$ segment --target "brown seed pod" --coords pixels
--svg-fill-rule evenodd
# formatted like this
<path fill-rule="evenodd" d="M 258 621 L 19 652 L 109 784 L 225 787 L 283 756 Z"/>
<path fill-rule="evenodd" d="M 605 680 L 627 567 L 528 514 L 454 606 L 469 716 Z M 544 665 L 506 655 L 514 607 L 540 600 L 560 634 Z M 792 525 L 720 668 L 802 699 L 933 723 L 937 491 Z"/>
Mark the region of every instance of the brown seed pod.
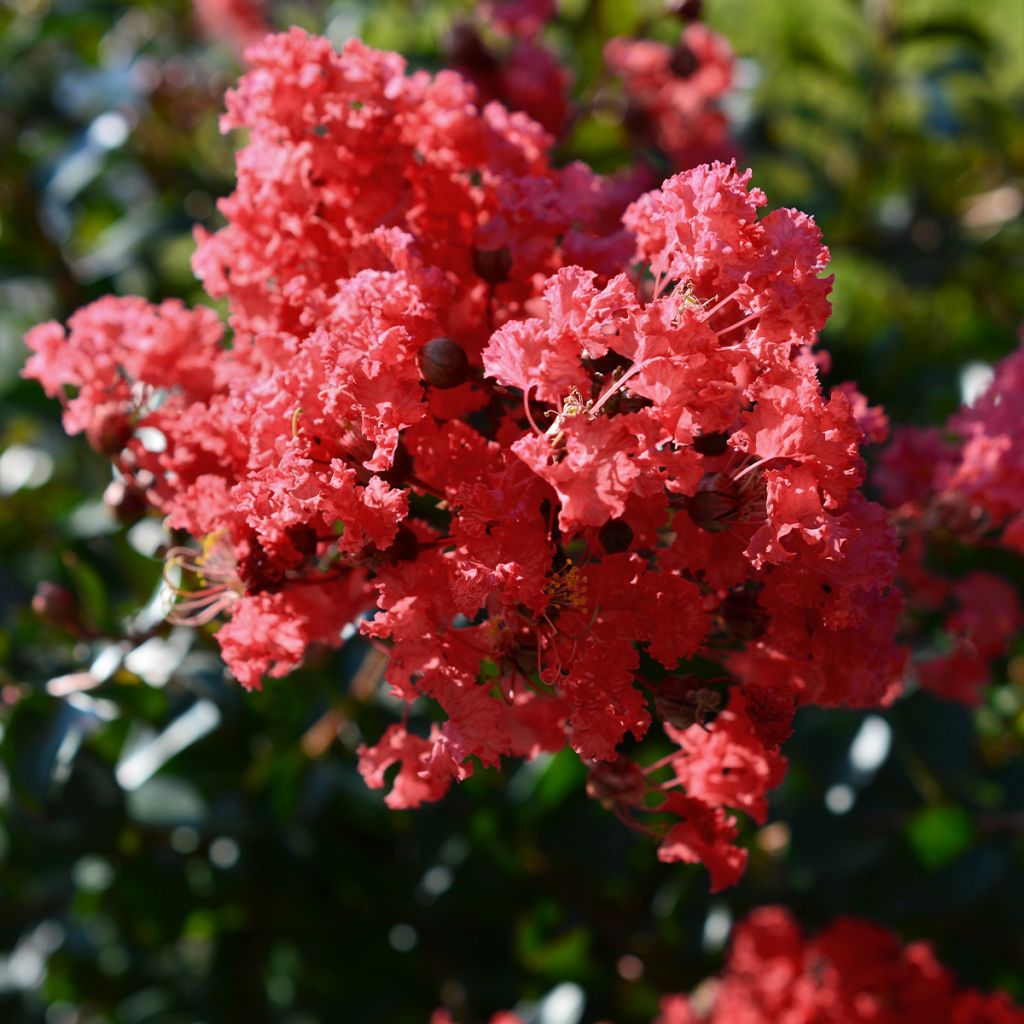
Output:
<path fill-rule="evenodd" d="M 106 506 L 121 524 L 127 526 L 133 525 L 143 518 L 148 509 L 148 504 L 143 493 L 121 480 L 113 480 L 104 491 L 103 500 Z"/>
<path fill-rule="evenodd" d="M 512 268 L 512 256 L 510 250 L 506 245 L 496 249 L 474 248 L 472 260 L 474 272 L 485 281 L 491 284 L 498 284 L 507 280 Z"/>
<path fill-rule="evenodd" d="M 37 586 L 31 605 L 33 613 L 44 623 L 59 629 L 78 632 L 80 628 L 79 612 L 76 597 L 68 588 L 50 581 L 41 581 Z"/>
<path fill-rule="evenodd" d="M 449 64 L 472 74 L 485 75 L 495 72 L 498 66 L 497 60 L 488 48 L 476 28 L 468 21 L 458 21 L 452 28 L 446 41 L 446 47 Z"/>
<path fill-rule="evenodd" d="M 599 529 L 598 538 L 607 553 L 612 554 L 627 551 L 631 544 L 634 536 L 632 528 L 623 519 L 611 519 Z"/>
<path fill-rule="evenodd" d="M 666 0 L 666 12 L 675 15 L 685 21 L 690 21 L 697 20 L 701 17 L 703 5 L 702 0 Z"/>
<path fill-rule="evenodd" d="M 711 432 L 697 435 L 693 440 L 692 444 L 695 451 L 704 456 L 718 456 L 724 454 L 728 449 L 728 435 L 722 432 Z"/>
<path fill-rule="evenodd" d="M 656 713 L 661 720 L 677 728 L 684 729 L 695 724 L 703 726 L 706 720 L 720 710 L 722 699 L 720 692 L 706 685 L 706 680 L 696 675 L 668 676 L 660 682 L 654 692 L 654 701 Z"/>
<path fill-rule="evenodd" d="M 693 75 L 699 66 L 699 61 L 691 49 L 682 42 L 675 49 L 669 63 L 669 67 L 673 75 L 678 78 L 685 79 Z"/>
<path fill-rule="evenodd" d="M 634 805 L 642 805 L 647 791 L 647 781 L 640 768 L 630 760 L 620 757 L 616 761 L 598 763 L 591 768 L 586 787 L 587 796 L 605 803 L 624 803 Z"/>
<path fill-rule="evenodd" d="M 422 346 L 418 355 L 418 363 L 423 379 L 427 385 L 441 390 L 452 389 L 464 383 L 468 378 L 469 364 L 465 351 L 449 338 L 439 337 L 431 340 Z"/>
<path fill-rule="evenodd" d="M 119 455 L 134 435 L 134 429 L 128 417 L 119 412 L 106 412 L 94 418 L 86 430 L 86 437 L 92 447 L 98 452 L 109 457 Z"/>
<path fill-rule="evenodd" d="M 757 601 L 757 595 L 747 590 L 734 590 L 727 595 L 718 608 L 723 628 L 733 637 L 744 642 L 751 642 L 760 638 L 767 628 L 769 621 L 769 612 Z"/>
<path fill-rule="evenodd" d="M 792 722 L 796 701 L 794 691 L 784 686 L 772 686 L 761 684 L 750 684 L 743 687 L 743 691 L 747 704 L 747 711 L 756 734 L 767 747 L 774 748 L 782 744 L 792 733 Z"/>
<path fill-rule="evenodd" d="M 635 101 L 626 102 L 622 117 L 622 122 L 631 139 L 635 141 L 650 139 L 654 133 L 654 121 L 646 108 Z"/>
<path fill-rule="evenodd" d="M 289 539 L 299 554 L 309 558 L 317 552 L 318 539 L 316 530 L 308 524 L 303 524 L 289 527 L 287 531 Z"/>
<path fill-rule="evenodd" d="M 393 487 L 402 485 L 413 471 L 413 460 L 405 444 L 400 441 L 397 446 L 394 453 L 391 467 L 379 474 L 384 481 Z"/>
<path fill-rule="evenodd" d="M 245 587 L 246 594 L 273 593 L 280 591 L 285 582 L 284 572 L 269 556 L 257 538 L 254 535 L 251 539 L 249 552 L 238 562 L 238 574 Z"/>
<path fill-rule="evenodd" d="M 419 542 L 415 532 L 404 524 L 400 524 L 394 539 L 388 547 L 380 551 L 380 558 L 384 561 L 393 563 L 413 560 L 417 557 L 419 550 Z"/>
<path fill-rule="evenodd" d="M 738 496 L 728 491 L 712 489 L 703 489 L 685 499 L 685 511 L 692 521 L 701 528 L 709 532 L 722 532 L 729 529 L 741 502 Z"/>

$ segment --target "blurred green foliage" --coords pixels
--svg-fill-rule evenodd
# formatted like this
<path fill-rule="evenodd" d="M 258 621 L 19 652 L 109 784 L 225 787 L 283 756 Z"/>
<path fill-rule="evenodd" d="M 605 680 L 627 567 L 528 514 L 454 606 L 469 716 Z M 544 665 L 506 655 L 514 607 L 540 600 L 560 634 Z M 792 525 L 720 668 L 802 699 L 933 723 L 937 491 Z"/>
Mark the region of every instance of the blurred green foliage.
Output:
<path fill-rule="evenodd" d="M 216 226 L 215 197 L 230 191 L 232 142 L 216 133 L 221 93 L 237 72 L 230 52 L 199 38 L 187 3 L 9 0 L 0 9 L 0 811 L 0 1019 L 51 1024 L 418 1022 L 444 1002 L 475 1022 L 497 1008 L 529 1003 L 586 992 L 585 1020 L 647 1021 L 661 992 L 687 989 L 716 967 L 728 920 L 763 902 L 785 901 L 809 927 L 840 913 L 861 913 L 935 943 L 965 981 L 1024 993 L 1024 660 L 1012 658 L 986 706 L 973 713 L 917 695 L 878 715 L 805 710 L 790 746 L 791 774 L 773 800 L 773 825 L 749 832 L 751 871 L 741 887 L 711 899 L 701 870 L 657 864 L 651 843 L 626 831 L 583 793 L 583 769 L 571 755 L 477 776 L 437 807 L 393 815 L 356 775 L 354 747 L 382 732 L 394 712 L 373 690 L 374 660 L 358 639 L 257 695 L 226 682 L 207 637 L 163 625 L 156 605 L 163 537 L 154 522 L 122 528 L 98 500 L 110 470 L 60 429 L 58 409 L 18 375 L 23 329 L 109 291 L 204 300 L 188 269 L 192 223 Z M 835 313 L 825 339 L 837 380 L 853 379 L 900 420 L 937 421 L 959 402 L 963 366 L 1008 353 L 1024 314 L 1024 7 L 1016 0 L 790 0 L 780 4 L 708 0 L 708 18 L 742 58 L 731 110 L 744 158 L 774 205 L 795 205 L 816 215 L 833 250 Z M 316 4 L 274 3 L 273 19 L 401 50 L 420 66 L 438 67 L 446 26 L 469 5 L 432 0 Z M 602 39 L 642 28 L 666 39 L 674 29 L 656 1 L 565 0 L 551 34 L 584 89 L 597 78 Z M 562 148 L 607 169 L 625 156 L 619 125 L 589 117 Z M 42 624 L 27 607 L 41 579 L 67 586 L 81 609 L 77 637 Z M 82 689 L 87 667 L 101 684 Z"/>

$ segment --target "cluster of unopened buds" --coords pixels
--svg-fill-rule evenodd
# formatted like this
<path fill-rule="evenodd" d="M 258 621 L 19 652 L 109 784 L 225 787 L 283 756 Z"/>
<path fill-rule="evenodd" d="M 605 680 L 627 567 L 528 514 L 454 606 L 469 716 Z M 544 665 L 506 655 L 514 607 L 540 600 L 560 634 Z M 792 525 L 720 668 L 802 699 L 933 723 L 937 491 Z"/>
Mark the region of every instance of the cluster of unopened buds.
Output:
<path fill-rule="evenodd" d="M 874 706 L 898 694 L 905 656 L 894 640 L 902 602 L 893 589 L 898 542 L 884 509 L 863 497 L 862 445 L 872 413 L 852 386 L 823 391 L 814 343 L 829 314 L 828 253 L 811 218 L 784 208 L 762 215 L 767 199 L 733 163 L 698 164 L 639 197 L 580 163 L 554 164 L 551 136 L 531 118 L 481 97 L 457 72 L 407 74 L 403 58 L 351 41 L 341 50 L 295 29 L 251 47 L 240 87 L 229 95 L 224 129 L 246 128 L 236 191 L 219 205 L 227 223 L 214 235 L 199 231 L 194 266 L 211 298 L 227 300 L 230 342 L 212 309 L 110 297 L 30 332 L 28 374 L 65 402 L 64 425 L 113 458 L 122 490 L 145 500 L 184 541 L 168 555 L 178 623 L 221 622 L 216 636 L 228 668 L 248 689 L 297 669 L 311 645 L 338 646 L 354 625 L 387 655 L 386 682 L 407 713 L 359 755 L 362 774 L 396 808 L 436 800 L 476 769 L 571 747 L 590 768 L 589 791 L 633 827 L 656 835 L 663 860 L 705 863 L 715 890 L 737 881 L 746 863 L 734 811 L 765 821 L 768 792 L 786 772 L 782 747 L 799 704 Z M 663 736 L 657 757 L 636 744 L 656 723 Z"/>

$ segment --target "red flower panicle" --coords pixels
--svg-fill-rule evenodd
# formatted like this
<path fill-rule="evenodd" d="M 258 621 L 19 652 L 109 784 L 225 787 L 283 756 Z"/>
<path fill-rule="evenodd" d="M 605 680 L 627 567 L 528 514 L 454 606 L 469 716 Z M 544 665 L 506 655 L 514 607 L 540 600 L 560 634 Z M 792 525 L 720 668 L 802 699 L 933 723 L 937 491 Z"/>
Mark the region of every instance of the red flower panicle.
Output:
<path fill-rule="evenodd" d="M 621 79 L 626 100 L 624 122 L 636 144 L 653 143 L 665 153 L 676 167 L 689 168 L 706 161 L 730 155 L 733 148 L 728 136 L 728 122 L 718 103 L 733 85 L 734 58 L 727 41 L 699 22 L 686 25 L 676 46 L 643 39 L 613 38 L 605 45 L 604 57 L 608 70 Z"/>
<path fill-rule="evenodd" d="M 873 478 L 904 538 L 899 577 L 908 600 L 907 632 L 932 639 L 926 623 L 938 613 L 942 618 L 942 647 L 923 652 L 915 665 L 918 684 L 938 696 L 970 705 L 980 703 L 997 664 L 1005 658 L 1024 621 L 1024 615 L 1015 586 L 990 572 L 976 571 L 960 581 L 932 567 L 933 554 L 955 546 L 1004 548 L 1019 555 L 1024 551 L 1024 346 L 996 366 L 991 383 L 973 405 L 966 405 L 950 418 L 944 428 L 899 428 L 882 454 Z"/>
<path fill-rule="evenodd" d="M 1024 333 L 1021 347 L 996 366 L 991 384 L 973 405 L 965 407 L 950 419 L 948 429 L 959 441 L 959 456 L 953 466 L 938 466 L 937 483 L 939 490 L 957 496 L 973 509 L 988 529 L 997 533 L 1002 544 L 1018 553 L 1024 554 Z"/>
<path fill-rule="evenodd" d="M 555 4 L 550 0 L 502 0 L 476 5 L 477 20 L 462 19 L 456 22 L 449 33 L 446 48 L 450 65 L 476 86 L 476 101 L 480 107 L 497 100 L 510 109 L 528 114 L 554 136 L 560 136 L 568 124 L 570 113 L 569 89 L 572 83 L 572 75 L 541 37 L 542 30 L 555 15 Z"/>
<path fill-rule="evenodd" d="M 676 994 L 662 996 L 659 1014 L 651 1024 L 1024 1024 L 1024 1011 L 1003 992 L 988 993 L 959 985 L 926 941 L 903 944 L 895 933 L 867 921 L 850 917 L 838 918 L 815 936 L 806 936 L 786 908 L 768 906 L 759 908 L 735 927 L 724 967 L 719 974 L 703 982 L 692 995 Z M 501 1011 L 491 1018 L 491 1024 L 522 1024 L 518 1016 Z M 431 1018 L 431 1024 L 453 1024 L 454 1019 L 447 1010 L 437 1010 Z"/>
<path fill-rule="evenodd" d="M 556 168 L 540 125 L 493 102 L 480 109 L 466 80 L 451 72 L 406 74 L 403 58 L 350 41 L 341 53 L 295 29 L 248 50 L 249 70 L 229 98 L 225 129 L 246 128 L 235 192 L 220 204 L 228 224 L 213 236 L 199 231 L 195 267 L 211 296 L 228 300 L 231 346 L 212 312 L 112 298 L 30 333 L 28 374 L 66 401 L 65 424 L 113 459 L 123 480 L 196 543 L 170 552 L 168 578 L 179 594 L 175 620 L 199 624 L 226 617 L 217 635 L 228 667 L 247 688 L 294 669 L 312 645 L 338 646 L 354 624 L 387 654 L 386 685 L 413 709 L 436 704 L 444 717 L 426 730 L 415 713 L 359 753 L 366 783 L 379 788 L 399 766 L 386 801 L 397 808 L 434 800 L 478 767 L 572 747 L 591 768 L 589 791 L 627 824 L 658 837 L 662 859 L 706 863 L 715 889 L 734 883 L 745 869 L 736 811 L 763 822 L 767 795 L 786 771 L 780 748 L 800 703 L 875 705 L 897 692 L 903 656 L 892 640 L 901 604 L 891 588 L 897 547 L 883 511 L 860 495 L 867 404 L 853 391 L 822 392 L 812 348 L 829 312 L 828 253 L 812 220 L 792 209 L 760 215 L 766 199 L 734 165 L 714 163 L 674 176 L 614 220 L 615 187 L 579 164 Z M 670 753 L 628 759 L 622 743 L 645 735 L 659 721 Z M 500 4 L 501 17 L 532 26 L 543 4 Z"/>
<path fill-rule="evenodd" d="M 1024 1024 L 1024 1012 L 1003 993 L 988 994 L 958 986 L 953 976 L 937 959 L 929 943 L 916 941 L 903 947 L 897 935 L 871 923 L 853 918 L 839 918 L 813 938 L 804 935 L 788 911 L 780 907 L 763 907 L 736 927 L 725 967 L 697 1000 L 679 994 L 663 998 L 657 1024 L 867 1024 Z"/>
<path fill-rule="evenodd" d="M 195 0 L 194 7 L 199 25 L 203 32 L 241 55 L 247 47 L 263 38 L 270 30 L 267 21 L 266 0 Z"/>

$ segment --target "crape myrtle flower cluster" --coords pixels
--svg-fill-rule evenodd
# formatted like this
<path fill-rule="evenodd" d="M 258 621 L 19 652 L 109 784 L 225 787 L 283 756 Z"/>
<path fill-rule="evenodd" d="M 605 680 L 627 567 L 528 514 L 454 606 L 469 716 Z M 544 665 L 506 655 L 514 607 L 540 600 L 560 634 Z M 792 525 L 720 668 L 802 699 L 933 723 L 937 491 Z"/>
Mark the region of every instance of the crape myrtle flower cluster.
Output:
<path fill-rule="evenodd" d="M 1024 623 L 1024 614 L 1014 585 L 995 573 L 979 569 L 960 579 L 931 566 L 952 548 L 997 549 L 1024 555 L 1024 388 L 1024 347 L 995 366 L 992 381 L 981 396 L 952 415 L 943 428 L 899 427 L 881 454 L 873 479 L 904 538 L 898 575 L 908 603 L 908 633 L 925 634 L 930 621 L 941 620 L 947 649 L 923 653 L 914 663 L 914 675 L 919 685 L 938 696 L 968 704 L 979 704 L 997 663 L 1005 657 Z"/>
<path fill-rule="evenodd" d="M 247 47 L 263 38 L 269 30 L 267 23 L 268 5 L 264 0 L 194 0 L 193 6 L 196 20 L 200 28 L 205 34 L 241 55 Z"/>
<path fill-rule="evenodd" d="M 893 589 L 897 542 L 883 509 L 863 497 L 860 447 L 873 414 L 850 387 L 823 393 L 813 344 L 829 313 L 826 249 L 812 220 L 794 209 L 762 213 L 767 199 L 734 164 L 712 163 L 675 176 L 627 207 L 613 185 L 580 163 L 554 166 L 549 135 L 532 119 L 491 102 L 479 108 L 472 85 L 455 72 L 406 74 L 404 59 L 351 40 L 341 52 L 295 28 L 247 51 L 248 71 L 228 98 L 224 129 L 246 128 L 235 193 L 220 203 L 226 227 L 199 235 L 194 267 L 211 297 L 228 301 L 230 341 L 211 309 L 110 297 L 30 332 L 27 373 L 65 403 L 64 424 L 113 459 L 120 480 L 191 540 L 169 552 L 169 575 L 179 590 L 173 620 L 197 625 L 223 619 L 216 636 L 227 667 L 248 689 L 294 670 L 312 645 L 338 645 L 352 622 L 387 654 L 386 684 L 408 708 L 440 710 L 426 729 L 408 713 L 359 754 L 362 776 L 397 809 L 435 800 L 476 769 L 570 747 L 590 766 L 589 792 L 628 824 L 657 836 L 661 859 L 706 864 L 716 891 L 741 877 L 746 860 L 733 810 L 764 821 L 767 793 L 786 772 L 781 748 L 798 704 L 876 706 L 897 694 L 904 656 L 892 639 L 902 604 Z M 630 745 L 659 723 L 671 752 L 653 761 Z"/>
<path fill-rule="evenodd" d="M 1024 1024 L 1024 1012 L 1004 993 L 991 994 L 959 986 L 951 972 L 939 962 L 930 943 L 918 941 L 903 945 L 898 935 L 871 922 L 851 917 L 838 918 L 815 936 L 806 936 L 786 908 L 765 906 L 755 911 L 735 929 L 724 970 L 698 996 L 666 996 L 655 1024 L 881 1024 Z"/>
<path fill-rule="evenodd" d="M 685 23 L 675 46 L 641 37 L 648 26 L 642 23 L 637 38 L 616 37 L 609 40 L 603 51 L 604 69 L 594 93 L 574 103 L 570 93 L 574 77 L 543 38 L 543 30 L 557 17 L 554 0 L 507 0 L 475 5 L 473 17 L 455 22 L 446 41 L 447 62 L 476 85 L 478 104 L 497 99 L 508 108 L 526 112 L 557 138 L 564 135 L 583 117 L 598 110 L 616 114 L 639 161 L 630 169 L 629 179 L 638 185 L 637 195 L 659 181 L 649 165 L 652 152 L 679 170 L 717 159 L 729 159 L 735 151 L 720 103 L 733 84 L 734 58 L 728 42 L 699 22 L 699 5 L 673 5 Z"/>
<path fill-rule="evenodd" d="M 728 42 L 698 21 L 685 26 L 676 46 L 645 39 L 613 38 L 606 44 L 604 55 L 606 67 L 621 79 L 626 99 L 624 123 L 635 144 L 653 143 L 678 167 L 686 167 L 723 156 L 731 150 L 728 122 L 718 103 L 733 85 L 734 58 Z"/>
<path fill-rule="evenodd" d="M 510 109 L 527 113 L 553 135 L 560 136 L 570 121 L 570 89 L 573 76 L 542 38 L 542 30 L 556 15 L 554 0 L 498 0 L 492 3 L 479 3 L 474 6 L 475 18 L 460 19 L 451 27 L 445 46 L 449 65 L 474 83 L 479 106 L 496 99 Z"/>
<path fill-rule="evenodd" d="M 873 923 L 850 917 L 839 918 L 815 936 L 806 936 L 786 909 L 768 906 L 757 909 L 736 927 L 722 973 L 706 981 L 691 995 L 667 995 L 661 1001 L 660 1012 L 653 1024 L 954 1024 L 1024 1024 L 1024 1012 L 1003 993 L 987 993 L 958 985 L 956 979 L 937 959 L 930 943 L 919 941 L 903 945 L 897 935 Z M 521 1024 L 518 1015 L 504 1011 L 491 1018 L 491 1024 Z M 452 1024 L 453 1016 L 441 1009 L 431 1017 L 431 1024 Z"/>

